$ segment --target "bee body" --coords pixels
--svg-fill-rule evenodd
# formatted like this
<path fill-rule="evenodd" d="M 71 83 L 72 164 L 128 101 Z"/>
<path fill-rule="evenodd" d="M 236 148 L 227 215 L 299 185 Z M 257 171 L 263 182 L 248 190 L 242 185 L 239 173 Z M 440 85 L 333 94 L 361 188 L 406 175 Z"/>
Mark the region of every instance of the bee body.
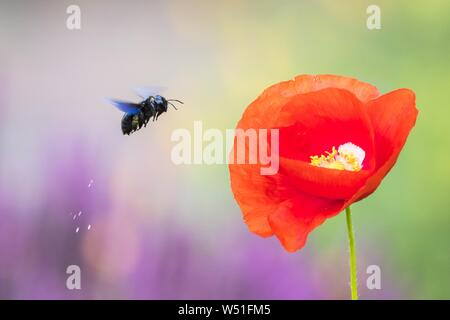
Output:
<path fill-rule="evenodd" d="M 123 135 L 128 135 L 140 129 L 144 126 L 145 127 L 150 120 L 156 121 L 160 115 L 168 110 L 168 104 L 171 104 L 176 110 L 176 108 L 170 101 L 182 102 L 178 100 L 169 100 L 159 95 L 149 96 L 146 99 L 139 103 L 132 103 L 115 100 L 110 101 L 118 108 L 125 113 L 122 119 L 121 126 Z"/>

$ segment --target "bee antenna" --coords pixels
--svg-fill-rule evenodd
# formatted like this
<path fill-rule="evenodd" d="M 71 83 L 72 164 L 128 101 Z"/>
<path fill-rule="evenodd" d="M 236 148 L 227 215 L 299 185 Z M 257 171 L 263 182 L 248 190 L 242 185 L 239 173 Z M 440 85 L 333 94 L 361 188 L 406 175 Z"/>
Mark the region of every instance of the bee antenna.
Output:
<path fill-rule="evenodd" d="M 176 106 L 169 101 L 171 100 L 168 100 L 168 103 L 172 106 L 173 106 L 175 110 L 179 110 L 175 107 Z"/>
<path fill-rule="evenodd" d="M 176 99 L 171 99 L 167 100 L 169 104 L 173 106 L 175 110 L 178 110 L 173 103 L 170 102 L 172 101 L 177 102 L 183 104 L 185 104 L 181 101 Z"/>
<path fill-rule="evenodd" d="M 184 104 L 182 101 L 175 99 L 171 99 L 166 101 L 174 101 L 179 103 Z"/>

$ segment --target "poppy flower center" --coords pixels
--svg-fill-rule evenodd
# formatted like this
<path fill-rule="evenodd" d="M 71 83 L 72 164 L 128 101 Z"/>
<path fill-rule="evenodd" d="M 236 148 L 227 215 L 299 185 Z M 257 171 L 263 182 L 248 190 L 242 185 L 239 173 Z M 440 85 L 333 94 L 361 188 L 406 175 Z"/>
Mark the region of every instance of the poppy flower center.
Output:
<path fill-rule="evenodd" d="M 350 142 L 348 142 L 339 146 L 337 150 L 333 145 L 331 152 L 326 151 L 325 153 L 319 156 L 315 155 L 310 157 L 310 164 L 314 166 L 332 169 L 352 171 L 359 171 L 362 169 L 365 156 L 365 151 L 361 148 L 357 146 Z"/>

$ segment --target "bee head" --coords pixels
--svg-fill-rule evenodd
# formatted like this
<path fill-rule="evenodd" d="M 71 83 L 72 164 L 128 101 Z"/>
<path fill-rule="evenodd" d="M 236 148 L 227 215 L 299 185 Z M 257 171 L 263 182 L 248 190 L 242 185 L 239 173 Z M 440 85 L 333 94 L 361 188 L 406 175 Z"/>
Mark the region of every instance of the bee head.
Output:
<path fill-rule="evenodd" d="M 168 108 L 168 101 L 163 97 L 159 95 L 157 95 L 154 97 L 154 101 L 156 105 L 157 109 L 162 110 L 160 111 L 166 112 Z"/>

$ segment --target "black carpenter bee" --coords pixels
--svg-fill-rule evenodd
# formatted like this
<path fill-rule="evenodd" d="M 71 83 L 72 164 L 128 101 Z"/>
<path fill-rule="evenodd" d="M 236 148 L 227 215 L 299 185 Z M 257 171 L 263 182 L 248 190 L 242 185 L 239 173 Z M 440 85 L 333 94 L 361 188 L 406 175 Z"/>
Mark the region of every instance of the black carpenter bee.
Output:
<path fill-rule="evenodd" d="M 128 135 L 146 126 L 150 119 L 156 121 L 162 113 L 167 112 L 169 103 L 176 111 L 177 109 L 172 102 L 184 103 L 182 101 L 175 99 L 167 99 L 160 95 L 154 94 L 152 90 L 144 88 L 136 89 L 138 94 L 143 100 L 139 103 L 135 103 L 122 101 L 113 99 L 109 99 L 110 102 L 125 114 L 122 119 L 121 124 L 122 131 L 124 135 Z"/>

